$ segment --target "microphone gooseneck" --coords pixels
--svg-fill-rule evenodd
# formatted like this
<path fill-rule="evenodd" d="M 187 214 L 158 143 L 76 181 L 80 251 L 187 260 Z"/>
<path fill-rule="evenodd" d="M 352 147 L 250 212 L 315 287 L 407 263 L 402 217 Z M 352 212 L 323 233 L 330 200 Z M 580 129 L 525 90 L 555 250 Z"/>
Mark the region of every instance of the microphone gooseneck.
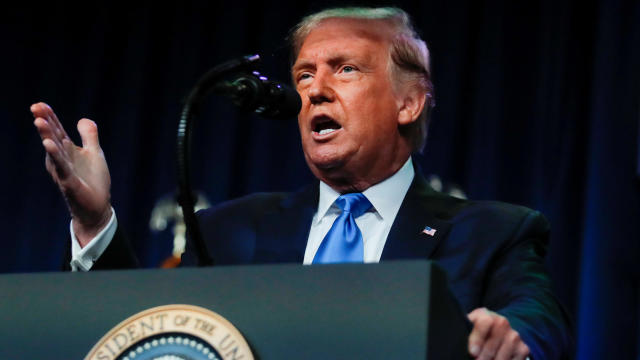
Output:
<path fill-rule="evenodd" d="M 257 54 L 229 61 L 212 68 L 198 81 L 187 97 L 181 114 L 177 134 L 178 201 L 182 209 L 188 236 L 196 253 L 198 261 L 198 266 L 211 266 L 215 264 L 214 260 L 207 248 L 202 236 L 197 218 L 194 213 L 195 201 L 191 185 L 190 172 L 190 160 L 192 121 L 193 115 L 197 113 L 202 101 L 210 92 L 230 97 L 235 104 L 244 110 L 253 111 L 267 118 L 284 119 L 296 117 L 301 107 L 301 100 L 298 94 L 287 86 L 274 81 L 269 80 L 254 70 L 260 58 Z M 236 74 L 232 80 L 223 80 L 232 74 Z"/>

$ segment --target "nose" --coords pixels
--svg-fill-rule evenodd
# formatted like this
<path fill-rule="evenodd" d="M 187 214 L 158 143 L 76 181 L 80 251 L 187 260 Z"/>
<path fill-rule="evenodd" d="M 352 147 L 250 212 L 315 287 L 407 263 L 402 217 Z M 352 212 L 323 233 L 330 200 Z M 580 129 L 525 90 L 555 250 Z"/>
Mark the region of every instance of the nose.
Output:
<path fill-rule="evenodd" d="M 315 75 L 312 83 L 309 88 L 308 93 L 308 97 L 311 104 L 316 105 L 321 104 L 327 102 L 333 102 L 335 98 L 335 93 L 331 85 L 331 81 L 328 77 L 329 75 L 324 72 L 318 71 Z"/>

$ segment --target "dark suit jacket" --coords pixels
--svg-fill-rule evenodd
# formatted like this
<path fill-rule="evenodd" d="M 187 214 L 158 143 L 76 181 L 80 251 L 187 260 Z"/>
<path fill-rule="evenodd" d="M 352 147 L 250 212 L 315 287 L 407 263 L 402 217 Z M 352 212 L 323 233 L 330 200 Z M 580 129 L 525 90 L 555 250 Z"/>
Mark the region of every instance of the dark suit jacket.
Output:
<path fill-rule="evenodd" d="M 530 348 L 535 359 L 556 359 L 567 358 L 572 345 L 567 323 L 567 316 L 551 292 L 551 285 L 543 264 L 548 241 L 549 224 L 540 213 L 526 208 L 498 202 L 477 202 L 458 199 L 437 192 L 430 188 L 422 176 L 416 174 L 388 236 L 380 261 L 399 259 L 434 259 L 447 272 L 452 292 L 465 312 L 484 306 L 505 316 Z M 295 193 L 263 193 L 250 195 L 200 212 L 199 217 L 204 238 L 216 264 L 302 263 L 312 218 L 317 208 L 319 190 L 317 183 Z M 125 263 L 136 260 L 123 255 L 128 247 L 119 230 L 108 250 L 95 264 L 96 268 L 122 267 Z M 183 265 L 194 265 L 196 260 L 195 254 L 188 249 L 183 256 Z M 426 225 L 436 230 L 434 237 L 421 233 Z"/>

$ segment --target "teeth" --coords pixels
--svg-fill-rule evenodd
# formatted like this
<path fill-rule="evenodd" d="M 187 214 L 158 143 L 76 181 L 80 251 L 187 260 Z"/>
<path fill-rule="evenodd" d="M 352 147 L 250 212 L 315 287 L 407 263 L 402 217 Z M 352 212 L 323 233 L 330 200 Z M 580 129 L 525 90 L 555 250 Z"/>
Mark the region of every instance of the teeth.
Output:
<path fill-rule="evenodd" d="M 337 129 L 324 129 L 318 132 L 321 135 L 327 134 L 335 131 Z"/>

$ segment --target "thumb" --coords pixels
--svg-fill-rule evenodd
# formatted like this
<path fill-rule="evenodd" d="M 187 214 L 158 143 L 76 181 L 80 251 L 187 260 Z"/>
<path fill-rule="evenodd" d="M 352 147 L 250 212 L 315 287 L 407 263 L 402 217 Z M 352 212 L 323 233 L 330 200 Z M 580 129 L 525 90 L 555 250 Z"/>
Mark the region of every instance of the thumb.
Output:
<path fill-rule="evenodd" d="M 79 121 L 77 125 L 77 129 L 81 137 L 83 148 L 92 148 L 96 149 L 100 147 L 99 142 L 98 135 L 98 131 L 96 123 L 88 119 L 84 118 Z"/>

